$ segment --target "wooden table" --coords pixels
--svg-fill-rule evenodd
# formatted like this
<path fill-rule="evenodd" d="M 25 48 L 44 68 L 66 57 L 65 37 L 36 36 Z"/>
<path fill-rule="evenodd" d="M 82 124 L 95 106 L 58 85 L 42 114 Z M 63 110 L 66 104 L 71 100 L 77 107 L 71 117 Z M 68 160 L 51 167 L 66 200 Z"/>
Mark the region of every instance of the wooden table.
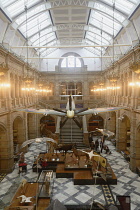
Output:
<path fill-rule="evenodd" d="M 9 210 L 34 210 L 34 206 L 18 206 L 16 207 L 9 207 Z"/>

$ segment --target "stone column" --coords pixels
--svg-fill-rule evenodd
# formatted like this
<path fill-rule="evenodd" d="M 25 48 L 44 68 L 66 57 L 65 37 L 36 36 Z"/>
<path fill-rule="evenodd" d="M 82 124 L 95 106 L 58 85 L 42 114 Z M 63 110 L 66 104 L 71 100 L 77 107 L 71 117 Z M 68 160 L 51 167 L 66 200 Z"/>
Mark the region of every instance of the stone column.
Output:
<path fill-rule="evenodd" d="M 61 117 L 58 116 L 57 118 L 56 127 L 56 131 L 55 132 L 58 137 L 59 137 L 60 133 L 60 125 Z"/>
<path fill-rule="evenodd" d="M 56 102 L 58 103 L 60 96 L 59 98 L 60 92 L 60 87 L 58 79 L 55 83 L 55 92 L 54 90 L 55 94 L 54 94 Z"/>
<path fill-rule="evenodd" d="M 83 95 L 83 99 L 85 107 L 88 107 L 89 102 L 88 104 L 89 98 L 89 94 L 87 96 L 87 93 L 89 93 L 89 87 L 88 83 L 89 84 L 87 80 L 87 79 L 86 77 L 83 84 L 82 82 L 82 88 L 83 86 L 82 90 L 83 94 L 81 95 Z"/>
<path fill-rule="evenodd" d="M 116 131 L 116 115 L 112 113 L 108 113 L 107 118 L 104 120 L 108 121 L 106 123 L 106 129 L 110 131 L 115 133 Z"/>
<path fill-rule="evenodd" d="M 137 130 L 136 127 L 136 116 L 135 117 L 134 115 L 137 115 L 134 112 L 133 116 L 133 118 L 134 117 L 131 124 L 132 124 L 131 129 L 130 147 L 130 169 L 135 172 L 136 171 L 136 167 L 140 167 L 140 130 Z"/>
<path fill-rule="evenodd" d="M 0 163 L 0 168 L 1 172 L 5 172 L 7 173 L 12 172 L 12 171 L 14 167 L 14 157 L 13 153 L 14 155 L 13 146 L 13 131 L 11 119 L 11 114 L 7 114 L 7 130 L 8 131 L 3 131 L 3 134 L 0 136 L 1 146 Z M 5 132 L 5 135 L 4 133 Z"/>
<path fill-rule="evenodd" d="M 82 118 L 83 122 L 83 133 L 84 137 L 83 141 L 88 147 L 89 145 L 88 135 L 87 124 L 86 117 L 85 114 Z"/>
<path fill-rule="evenodd" d="M 27 120 L 28 124 L 27 126 L 28 128 L 28 139 L 33 139 L 37 137 L 37 129 L 36 129 L 38 125 L 37 124 L 37 115 L 35 114 L 28 114 L 28 122 Z"/>
<path fill-rule="evenodd" d="M 126 132 L 125 121 L 120 121 L 122 120 L 117 119 L 116 127 L 117 131 L 116 129 L 116 145 L 117 151 L 120 151 L 118 152 L 126 150 L 127 143 L 126 141 L 126 137 L 127 133 Z M 119 115 L 117 114 L 117 118 L 121 115 Z"/>
<path fill-rule="evenodd" d="M 11 82 L 10 79 L 10 74 L 9 72 L 7 77 L 8 79 L 8 83 L 10 83 L 10 88 L 7 89 L 7 94 L 6 95 L 8 104 L 7 104 L 9 111 L 12 107 L 11 98 L 11 88 L 12 84 L 9 82 Z"/>

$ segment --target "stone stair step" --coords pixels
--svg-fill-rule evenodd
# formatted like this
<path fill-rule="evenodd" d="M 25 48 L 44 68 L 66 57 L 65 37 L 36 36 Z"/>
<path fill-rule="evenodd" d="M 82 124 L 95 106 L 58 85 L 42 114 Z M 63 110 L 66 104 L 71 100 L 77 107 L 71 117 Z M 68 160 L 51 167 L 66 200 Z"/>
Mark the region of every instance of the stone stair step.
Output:
<path fill-rule="evenodd" d="M 74 121 L 69 119 L 61 129 L 60 136 L 61 141 L 59 142 L 67 144 L 74 143 L 76 142 L 78 148 L 85 148 L 85 146 L 83 142 L 83 132 L 77 125 Z M 71 141 L 71 137 L 72 135 L 72 139 Z M 72 128 L 72 133 L 71 131 Z"/>

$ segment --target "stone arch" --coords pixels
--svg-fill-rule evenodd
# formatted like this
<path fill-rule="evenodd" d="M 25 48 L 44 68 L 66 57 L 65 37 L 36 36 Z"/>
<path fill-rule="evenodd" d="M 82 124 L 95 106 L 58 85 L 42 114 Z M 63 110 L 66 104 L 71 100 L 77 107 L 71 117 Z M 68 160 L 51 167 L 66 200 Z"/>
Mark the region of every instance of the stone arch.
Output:
<path fill-rule="evenodd" d="M 130 164 L 132 169 L 132 171 L 136 171 L 139 166 L 140 168 L 140 123 L 139 123 L 136 129 L 135 137 L 134 142 L 131 147 L 131 151 L 132 151 L 130 160 Z"/>
<path fill-rule="evenodd" d="M 125 113 L 123 116 L 122 114 L 120 118 L 119 119 L 119 144 L 118 146 L 120 151 L 123 151 L 130 150 L 130 139 L 131 123 L 130 119 Z"/>
<path fill-rule="evenodd" d="M 102 117 L 99 115 L 93 115 L 89 118 L 88 123 L 88 131 L 95 131 L 97 127 L 98 128 L 103 129 L 104 125 L 104 121 L 103 117 Z"/>
<path fill-rule="evenodd" d="M 140 168 L 140 123 L 138 123 L 135 130 L 135 134 L 132 136 L 131 149 L 130 164 L 130 169 L 135 172 L 139 172 L 138 173 L 140 172 L 136 170 L 138 169 L 139 170 L 138 168 Z"/>
<path fill-rule="evenodd" d="M 7 137 L 7 132 L 6 128 L 2 125 L 0 123 L 0 170 L 1 172 L 5 170 L 6 170 L 6 168 L 5 161 L 3 159 L 7 156 L 6 152 L 7 153 L 8 142 Z"/>
<path fill-rule="evenodd" d="M 70 52 L 63 54 L 62 57 L 74 56 L 75 57 L 82 57 L 80 55 L 74 52 Z M 79 59 L 81 62 L 81 67 L 85 66 L 84 65 L 84 61 L 83 58 L 79 58 Z M 63 61 L 63 59 L 60 59 L 58 63 L 58 65 L 61 69 L 61 65 Z"/>
<path fill-rule="evenodd" d="M 23 120 L 20 116 L 17 116 L 13 121 L 13 140 L 15 152 L 16 152 L 20 149 L 19 148 L 21 145 L 25 140 L 25 129 L 24 125 Z"/>

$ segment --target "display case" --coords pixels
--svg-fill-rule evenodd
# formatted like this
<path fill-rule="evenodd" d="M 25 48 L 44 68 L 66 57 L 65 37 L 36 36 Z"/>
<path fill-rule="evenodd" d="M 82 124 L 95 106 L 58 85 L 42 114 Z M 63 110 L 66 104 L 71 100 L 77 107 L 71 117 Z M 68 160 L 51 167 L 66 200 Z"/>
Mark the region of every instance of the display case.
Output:
<path fill-rule="evenodd" d="M 38 178 L 39 187 L 38 198 L 51 198 L 53 186 L 53 170 L 43 170 L 40 175 L 39 180 Z"/>

